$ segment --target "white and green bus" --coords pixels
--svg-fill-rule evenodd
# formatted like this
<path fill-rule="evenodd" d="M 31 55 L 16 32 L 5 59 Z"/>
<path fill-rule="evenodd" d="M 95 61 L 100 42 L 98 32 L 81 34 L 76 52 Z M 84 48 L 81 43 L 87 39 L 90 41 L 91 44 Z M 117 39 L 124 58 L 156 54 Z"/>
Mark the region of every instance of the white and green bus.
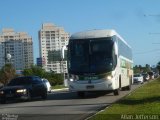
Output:
<path fill-rule="evenodd" d="M 69 72 L 68 78 L 69 90 L 71 91 L 75 91 L 77 92 L 79 96 L 84 96 L 85 92 L 96 91 L 113 91 L 114 95 L 119 95 L 119 91 L 123 88 L 123 89 L 130 90 L 131 89 L 131 85 L 133 82 L 133 69 L 132 50 L 131 48 L 123 38 L 114 30 L 90 30 L 92 31 L 87 31 L 76 33 L 72 35 L 71 35 L 68 46 L 68 74 Z"/>

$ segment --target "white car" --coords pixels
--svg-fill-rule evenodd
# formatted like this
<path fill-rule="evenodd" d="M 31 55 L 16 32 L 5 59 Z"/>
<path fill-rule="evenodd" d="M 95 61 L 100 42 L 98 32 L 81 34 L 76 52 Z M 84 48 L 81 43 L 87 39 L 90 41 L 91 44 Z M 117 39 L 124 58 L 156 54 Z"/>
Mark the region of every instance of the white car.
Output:
<path fill-rule="evenodd" d="M 142 84 L 144 82 L 143 77 L 141 74 L 135 74 L 133 79 L 134 81 L 134 83 L 141 83 Z"/>
<path fill-rule="evenodd" d="M 47 88 L 47 92 L 49 92 L 50 94 L 51 90 L 51 86 L 50 82 L 46 79 L 42 78 L 44 79 L 42 79 L 45 84 L 46 84 Z"/>

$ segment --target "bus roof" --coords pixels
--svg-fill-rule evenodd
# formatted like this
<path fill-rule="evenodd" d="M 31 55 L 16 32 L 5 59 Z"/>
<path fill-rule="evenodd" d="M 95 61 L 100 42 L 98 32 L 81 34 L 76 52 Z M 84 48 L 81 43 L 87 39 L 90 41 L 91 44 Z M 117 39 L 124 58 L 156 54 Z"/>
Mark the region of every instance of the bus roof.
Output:
<path fill-rule="evenodd" d="M 106 29 L 101 29 L 103 30 L 92 30 L 86 31 L 75 33 L 71 35 L 70 39 L 80 39 L 95 38 L 110 37 L 114 36 L 115 35 L 123 41 L 127 46 L 131 48 L 130 45 L 127 44 L 127 43 L 115 30 L 111 29 L 110 30 Z"/>

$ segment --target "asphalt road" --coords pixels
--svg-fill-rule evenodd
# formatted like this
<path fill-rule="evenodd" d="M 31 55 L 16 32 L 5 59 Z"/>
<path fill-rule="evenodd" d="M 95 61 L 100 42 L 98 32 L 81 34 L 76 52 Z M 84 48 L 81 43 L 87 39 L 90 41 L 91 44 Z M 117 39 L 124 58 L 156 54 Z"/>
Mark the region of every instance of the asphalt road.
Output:
<path fill-rule="evenodd" d="M 125 96 L 135 89 L 141 85 L 132 85 L 132 90 L 130 91 L 120 91 L 120 95 L 118 96 L 114 96 L 113 93 L 108 93 L 104 95 L 99 95 L 96 93 L 87 93 L 86 97 L 85 98 L 81 98 L 77 97 L 76 93 L 72 92 L 64 91 L 59 91 L 48 94 L 48 99 L 44 101 L 38 98 L 35 99 L 29 102 L 20 102 L 12 101 L 6 104 L 0 104 L 0 120 L 2 119 L 5 120 L 5 118 L 14 118 L 14 120 L 63 120 L 83 120 L 88 117 L 94 114 L 98 111 L 110 105 L 114 102 Z"/>

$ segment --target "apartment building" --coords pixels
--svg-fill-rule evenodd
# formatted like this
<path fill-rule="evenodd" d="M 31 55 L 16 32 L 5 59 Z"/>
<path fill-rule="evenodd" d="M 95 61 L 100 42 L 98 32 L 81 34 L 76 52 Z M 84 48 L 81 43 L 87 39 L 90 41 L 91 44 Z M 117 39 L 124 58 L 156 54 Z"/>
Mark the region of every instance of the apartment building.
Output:
<path fill-rule="evenodd" d="M 5 64 L 10 63 L 14 66 L 16 70 L 22 70 L 26 68 L 30 68 L 33 63 L 33 47 L 32 38 L 25 32 L 15 32 L 14 29 L 2 29 L 2 32 L 0 34 L 0 67 L 1 69 Z M 8 57 L 9 55 L 9 59 Z"/>
<path fill-rule="evenodd" d="M 65 32 L 63 28 L 61 27 L 59 27 L 51 23 L 46 23 L 42 24 L 42 27 L 39 32 L 39 36 L 40 54 L 40 58 L 37 59 L 37 61 L 41 62 L 41 64 L 46 71 L 54 71 L 56 73 L 67 73 L 67 63 L 66 61 L 62 61 L 61 57 L 61 53 L 62 47 L 68 45 L 69 35 L 69 33 Z"/>

